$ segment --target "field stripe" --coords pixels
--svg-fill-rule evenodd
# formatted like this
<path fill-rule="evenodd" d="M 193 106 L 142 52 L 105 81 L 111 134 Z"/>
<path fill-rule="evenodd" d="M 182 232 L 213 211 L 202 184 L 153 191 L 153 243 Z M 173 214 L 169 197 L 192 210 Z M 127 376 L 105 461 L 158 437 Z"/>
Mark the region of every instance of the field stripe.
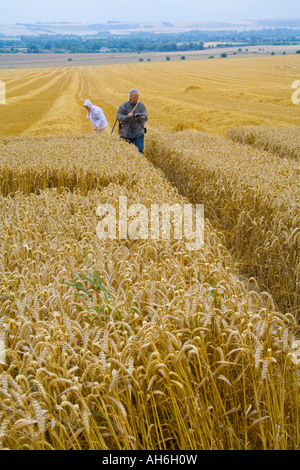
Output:
<path fill-rule="evenodd" d="M 8 92 L 7 105 L 11 105 L 20 103 L 24 100 L 29 100 L 43 94 L 47 93 L 47 90 L 52 88 L 54 86 L 60 81 L 62 77 L 68 75 L 68 69 L 58 71 L 52 71 L 51 73 L 47 74 L 40 72 L 38 77 L 26 81 L 21 85 L 17 87 L 12 89 L 8 88 Z M 19 94 L 14 92 L 19 91 Z M 11 97 L 8 95 L 14 95 Z"/>

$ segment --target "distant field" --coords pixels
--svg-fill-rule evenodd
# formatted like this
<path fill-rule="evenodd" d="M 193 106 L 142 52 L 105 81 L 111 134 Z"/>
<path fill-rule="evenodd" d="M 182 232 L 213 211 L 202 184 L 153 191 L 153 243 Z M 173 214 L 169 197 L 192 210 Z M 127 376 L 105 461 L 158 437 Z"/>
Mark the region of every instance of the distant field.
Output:
<path fill-rule="evenodd" d="M 148 32 L 171 33 L 195 30 L 210 31 L 218 30 L 237 31 L 258 31 L 267 28 L 299 28 L 300 24 L 300 19 L 292 18 L 294 19 L 288 19 L 272 20 L 268 19 L 228 21 L 224 22 L 220 21 L 201 21 L 167 22 L 163 21 L 159 22 L 129 22 L 109 21 L 104 24 L 94 24 L 67 22 L 37 22 L 33 24 L 23 23 L 9 24 L 11 25 L 0 24 L 0 33 L 9 36 L 19 36 L 23 35 L 36 36 L 43 34 L 82 35 L 88 36 L 97 34 L 100 31 L 108 31 L 112 33 L 125 34 L 132 32 Z"/>
<path fill-rule="evenodd" d="M 94 24 L 67 22 L 42 22 L 38 22 L 33 24 L 23 23 L 9 24 L 11 25 L 0 24 L 0 33 L 9 36 L 18 36 L 25 35 L 36 36 L 42 34 L 89 35 L 93 35 L 99 31 L 108 31 L 112 33 L 127 34 L 130 32 L 148 32 L 146 31 L 157 32 L 172 33 L 180 31 L 201 30 L 211 31 L 216 30 L 240 30 L 245 31 L 260 30 L 266 28 L 299 28 L 300 24 L 300 19 L 295 19 L 267 20 L 250 20 L 228 21 L 224 22 L 220 21 L 207 21 L 164 22 L 129 22 L 109 21 L 105 24 Z"/>
<path fill-rule="evenodd" d="M 261 56 L 270 55 L 273 51 L 275 54 L 282 55 L 284 51 L 287 54 L 294 54 L 300 49 L 300 45 L 292 46 L 264 46 L 260 47 L 256 46 L 241 47 L 242 51 L 239 51 L 240 46 L 231 47 L 206 49 L 198 51 L 159 52 L 135 53 L 109 53 L 71 54 L 72 53 L 61 54 L 0 54 L 0 68 L 41 67 L 73 65 L 105 65 L 121 63 L 133 63 L 138 62 L 142 59 L 144 61 L 166 61 L 167 56 L 172 60 L 181 60 L 182 56 L 185 56 L 186 60 L 193 60 L 206 59 L 212 56 L 215 58 L 220 58 L 221 54 L 225 52 L 229 57 L 234 55 L 238 57 Z M 69 61 L 70 57 L 73 61 Z"/>
<path fill-rule="evenodd" d="M 64 60 L 64 67 L 49 67 L 12 69 L 0 70 L 0 78 L 6 85 L 6 105 L 0 106 L 0 135 L 44 135 L 49 133 L 84 132 L 91 130 L 81 107 L 86 97 L 103 108 L 112 127 L 118 106 L 127 98 L 128 90 L 137 86 L 141 92 L 141 98 L 149 112 L 149 128 L 163 127 L 172 130 L 194 129 L 208 131 L 212 133 L 224 134 L 233 127 L 245 125 L 257 125 L 291 127 L 299 125 L 299 113 L 300 107 L 292 103 L 292 83 L 300 78 L 300 55 L 275 56 L 270 57 L 230 58 L 215 60 L 196 60 L 130 63 L 123 64 L 68 67 L 67 56 L 59 56 L 57 60 Z M 50 60 L 56 56 L 42 56 L 42 60 Z M 81 60 L 76 56 L 71 64 Z M 20 60 L 30 58 L 20 55 Z"/>

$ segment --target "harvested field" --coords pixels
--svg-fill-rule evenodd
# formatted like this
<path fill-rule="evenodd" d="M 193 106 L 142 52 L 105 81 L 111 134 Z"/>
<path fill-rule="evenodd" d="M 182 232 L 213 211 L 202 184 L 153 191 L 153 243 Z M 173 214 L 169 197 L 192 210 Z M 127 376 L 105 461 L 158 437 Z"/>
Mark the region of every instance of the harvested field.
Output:
<path fill-rule="evenodd" d="M 250 46 L 241 50 L 239 46 L 233 47 L 223 47 L 220 49 L 208 49 L 197 51 L 157 52 L 129 53 L 118 53 L 114 52 L 98 53 L 83 53 L 43 54 L 37 53 L 27 54 L 8 54 L 10 53 L 0 54 L 0 69 L 13 68 L 41 67 L 76 66 L 106 65 L 138 63 L 141 59 L 144 61 L 159 62 L 166 61 L 167 56 L 173 61 L 180 61 L 183 54 L 187 60 L 198 60 L 207 59 L 212 56 L 217 59 L 220 59 L 222 53 L 227 53 L 229 57 L 234 56 L 246 58 L 249 57 L 262 57 L 270 55 L 273 52 L 281 56 L 284 53 L 288 55 L 295 54 L 300 47 L 296 45 L 272 46 L 267 45 L 262 48 L 257 46 Z"/>
<path fill-rule="evenodd" d="M 78 133 L 91 131 L 84 112 L 81 107 L 86 97 L 104 109 L 111 127 L 114 123 L 118 106 L 127 99 L 129 90 L 134 86 L 141 90 L 141 99 L 146 106 L 150 116 L 148 126 L 152 129 L 160 128 L 178 131 L 188 129 L 193 129 L 225 136 L 230 129 L 242 126 L 259 126 L 293 128 L 299 126 L 299 105 L 292 104 L 293 82 L 299 78 L 299 59 L 297 55 L 251 58 L 231 58 L 215 61 L 206 60 L 157 63 L 117 64 L 113 66 L 66 67 L 34 69 L 0 70 L 0 79 L 6 84 L 6 105 L 0 107 L 0 135 L 45 135 L 69 132 Z"/>

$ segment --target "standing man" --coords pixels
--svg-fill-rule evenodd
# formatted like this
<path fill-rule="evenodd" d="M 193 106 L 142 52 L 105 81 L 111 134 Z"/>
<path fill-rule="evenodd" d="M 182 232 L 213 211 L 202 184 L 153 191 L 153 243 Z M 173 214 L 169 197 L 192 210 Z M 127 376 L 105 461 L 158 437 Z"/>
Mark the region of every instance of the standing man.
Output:
<path fill-rule="evenodd" d="M 148 119 L 147 111 L 143 103 L 139 101 L 140 92 L 136 89 L 131 89 L 129 93 L 129 101 L 124 102 L 119 108 L 117 114 L 117 119 L 120 124 L 120 136 L 130 143 L 134 143 L 138 148 L 142 154 L 144 150 L 144 139 L 145 129 L 144 124 Z"/>
<path fill-rule="evenodd" d="M 108 124 L 103 111 L 100 107 L 93 105 L 90 100 L 85 100 L 83 107 L 86 108 L 87 112 L 87 119 L 89 119 L 96 133 L 104 133 Z"/>

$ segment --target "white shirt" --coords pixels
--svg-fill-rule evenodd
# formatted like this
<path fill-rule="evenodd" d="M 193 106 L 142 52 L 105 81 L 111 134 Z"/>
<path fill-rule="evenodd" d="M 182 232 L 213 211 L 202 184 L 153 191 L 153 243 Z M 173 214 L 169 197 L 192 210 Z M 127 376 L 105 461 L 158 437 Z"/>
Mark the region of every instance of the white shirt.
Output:
<path fill-rule="evenodd" d="M 87 117 L 91 122 L 94 128 L 102 129 L 106 127 L 108 124 L 103 111 L 100 107 L 94 105 L 88 100 L 86 100 L 84 104 L 84 105 L 89 107 L 90 108 L 91 108 L 90 114 L 88 111 L 87 116 Z"/>

